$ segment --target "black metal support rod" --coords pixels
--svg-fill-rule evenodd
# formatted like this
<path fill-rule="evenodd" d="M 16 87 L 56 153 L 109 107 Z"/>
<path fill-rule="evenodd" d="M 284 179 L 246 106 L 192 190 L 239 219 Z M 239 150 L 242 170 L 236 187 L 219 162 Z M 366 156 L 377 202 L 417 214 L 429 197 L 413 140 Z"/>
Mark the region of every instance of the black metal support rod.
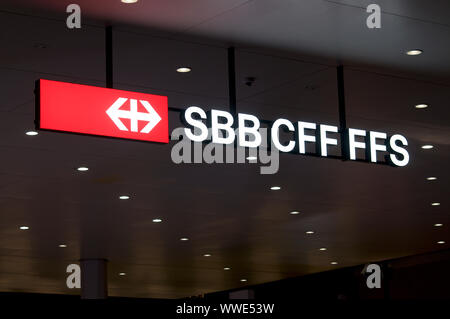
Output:
<path fill-rule="evenodd" d="M 234 117 L 236 114 L 236 81 L 235 76 L 236 78 L 235 71 L 235 48 L 233 47 L 229 47 L 228 50 L 228 75 L 229 97 L 229 102 L 230 112 Z"/>
<path fill-rule="evenodd" d="M 347 131 L 346 114 L 345 94 L 344 79 L 344 69 L 342 65 L 337 66 L 337 80 L 338 96 L 339 118 L 339 130 L 341 137 L 341 149 L 342 159 L 345 160 L 348 158 L 348 147 L 346 129 Z"/>
<path fill-rule="evenodd" d="M 106 26 L 105 31 L 105 46 L 106 68 L 106 87 L 109 88 L 113 88 L 113 49 L 112 30 L 112 26 Z"/>

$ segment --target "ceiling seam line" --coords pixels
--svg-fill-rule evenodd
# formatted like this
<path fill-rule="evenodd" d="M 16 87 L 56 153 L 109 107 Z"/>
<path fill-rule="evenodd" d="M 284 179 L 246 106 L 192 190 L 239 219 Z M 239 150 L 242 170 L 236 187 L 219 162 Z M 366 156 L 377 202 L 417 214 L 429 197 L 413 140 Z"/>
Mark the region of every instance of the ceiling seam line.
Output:
<path fill-rule="evenodd" d="M 255 0 L 248 0 L 227 10 L 221 12 L 217 14 L 198 23 L 184 29 L 185 30 L 180 31 L 180 33 L 184 33 L 197 27 L 208 22 L 213 20 L 218 17 L 225 15 L 228 13 L 233 11 L 244 6 L 245 6 L 254 1 Z"/>

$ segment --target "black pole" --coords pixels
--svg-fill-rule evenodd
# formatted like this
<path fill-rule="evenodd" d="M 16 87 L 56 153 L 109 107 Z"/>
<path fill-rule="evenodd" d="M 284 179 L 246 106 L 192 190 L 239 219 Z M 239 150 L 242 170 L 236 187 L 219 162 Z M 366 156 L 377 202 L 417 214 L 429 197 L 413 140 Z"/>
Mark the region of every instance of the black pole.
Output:
<path fill-rule="evenodd" d="M 337 68 L 337 74 L 338 96 L 339 118 L 339 130 L 341 137 L 341 152 L 343 161 L 348 159 L 348 146 L 347 138 L 346 109 L 345 98 L 344 75 L 344 69 L 342 65 L 338 65 Z"/>
<path fill-rule="evenodd" d="M 233 47 L 229 47 L 228 50 L 228 72 L 229 94 L 229 102 L 230 112 L 234 117 L 236 114 L 236 82 L 235 75 L 235 48 Z"/>
<path fill-rule="evenodd" d="M 112 26 L 106 26 L 105 33 L 105 46 L 106 68 L 106 87 L 109 88 L 113 88 L 113 53 L 112 32 Z"/>

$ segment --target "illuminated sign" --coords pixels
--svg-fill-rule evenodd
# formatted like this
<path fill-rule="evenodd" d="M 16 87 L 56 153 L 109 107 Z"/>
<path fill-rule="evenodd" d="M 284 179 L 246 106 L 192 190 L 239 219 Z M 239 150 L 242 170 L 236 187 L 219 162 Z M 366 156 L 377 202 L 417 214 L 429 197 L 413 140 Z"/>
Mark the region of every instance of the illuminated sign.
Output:
<path fill-rule="evenodd" d="M 191 106 L 182 113 L 182 121 L 186 124 L 185 133 L 188 138 L 195 142 L 205 142 L 208 137 L 208 128 L 211 128 L 211 143 L 230 144 L 237 142 L 237 146 L 255 148 L 261 146 L 260 121 L 253 115 L 241 113 L 237 114 L 237 125 L 234 124 L 235 119 L 229 112 L 213 109 L 207 113 L 199 107 Z M 334 137 L 339 131 L 337 126 L 312 123 L 300 121 L 294 123 L 286 119 L 278 119 L 271 123 L 269 130 L 272 144 L 281 152 L 306 154 L 306 143 L 315 143 L 317 156 L 327 157 L 329 148 L 338 146 L 338 139 Z M 409 144 L 404 136 L 397 134 L 388 137 L 387 133 L 348 128 L 345 133 L 343 156 L 351 160 L 364 160 L 377 163 L 377 152 L 387 152 L 386 161 L 395 166 L 406 166 L 409 161 L 409 154 L 405 147 Z M 280 136 L 281 129 L 291 134 L 289 141 L 282 142 Z M 357 149 L 365 149 L 365 159 L 357 159 Z M 307 135 L 307 130 L 315 132 Z M 237 126 L 237 134 L 234 132 Z"/>
<path fill-rule="evenodd" d="M 45 80 L 37 80 L 37 113 L 36 125 L 38 129 L 76 133 L 137 140 L 164 143 L 169 143 L 168 122 L 168 106 L 167 97 L 77 84 Z M 329 148 L 338 147 L 337 136 L 341 136 L 341 157 L 350 160 L 361 160 L 378 163 L 378 153 L 384 153 L 387 162 L 395 166 L 405 166 L 409 163 L 408 140 L 398 133 L 389 137 L 387 133 L 350 128 L 341 133 L 337 126 L 300 121 L 292 122 L 288 119 L 280 118 L 270 123 L 269 134 L 272 145 L 281 152 L 329 157 Z M 228 112 L 214 109 L 208 112 L 196 106 L 192 106 L 181 112 L 181 117 L 186 126 L 185 135 L 194 142 L 203 142 L 209 139 L 209 129 L 211 133 L 211 142 L 219 144 L 234 144 L 246 148 L 259 148 L 262 144 L 261 125 L 259 119 L 253 115 L 240 113 L 235 116 Z M 316 154 L 306 153 L 307 145 L 314 144 Z M 281 138 L 281 131 L 287 132 L 290 138 Z M 364 158 L 358 153 L 357 149 L 364 150 Z"/>
<path fill-rule="evenodd" d="M 163 143 L 169 143 L 168 122 L 168 104 L 167 97 L 163 96 L 83 85 L 41 79 L 37 81 L 36 95 L 36 124 L 38 129 L 94 135 Z"/>

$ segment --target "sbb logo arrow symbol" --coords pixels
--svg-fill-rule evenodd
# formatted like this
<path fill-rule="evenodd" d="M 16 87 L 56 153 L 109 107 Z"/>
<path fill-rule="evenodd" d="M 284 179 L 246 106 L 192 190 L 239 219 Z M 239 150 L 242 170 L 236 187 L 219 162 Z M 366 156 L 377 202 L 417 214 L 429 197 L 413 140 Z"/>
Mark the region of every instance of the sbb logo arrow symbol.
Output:
<path fill-rule="evenodd" d="M 130 132 L 138 132 L 138 121 L 144 121 L 148 122 L 146 126 L 139 133 L 149 133 L 161 120 L 161 118 L 157 112 L 153 108 L 149 102 L 144 100 L 139 100 L 142 105 L 147 111 L 146 113 L 138 112 L 138 100 L 130 98 L 130 110 L 120 110 L 120 107 L 125 104 L 128 100 L 128 98 L 119 97 L 108 109 L 106 112 L 107 114 L 118 128 L 123 131 L 128 131 L 128 129 L 123 123 L 120 119 L 130 119 Z"/>

